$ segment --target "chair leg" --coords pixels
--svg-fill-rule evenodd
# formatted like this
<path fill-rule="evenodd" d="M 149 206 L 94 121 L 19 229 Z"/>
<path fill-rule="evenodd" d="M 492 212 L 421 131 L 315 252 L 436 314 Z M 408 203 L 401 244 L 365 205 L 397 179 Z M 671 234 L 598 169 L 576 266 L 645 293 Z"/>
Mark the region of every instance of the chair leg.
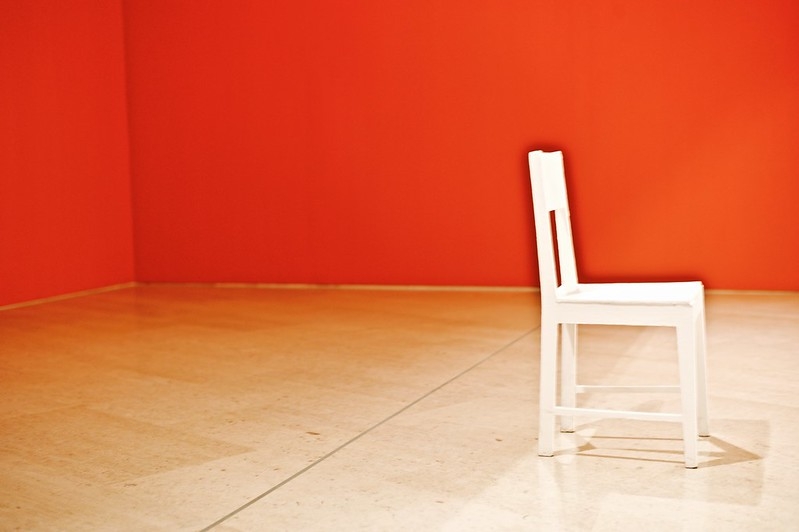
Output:
<path fill-rule="evenodd" d="M 576 379 L 577 357 L 577 324 L 562 324 L 561 349 L 561 406 L 573 407 L 576 406 Z M 574 432 L 574 416 L 561 416 L 560 421 L 561 432 L 565 432 L 569 433 Z"/>
<path fill-rule="evenodd" d="M 698 427 L 697 404 L 697 352 L 699 328 L 693 318 L 677 326 L 677 340 L 679 363 L 683 434 L 685 461 L 685 467 L 692 469 L 698 467 Z"/>
<path fill-rule="evenodd" d="M 702 307 L 697 318 L 697 327 L 698 331 L 697 338 L 697 389 L 698 411 L 698 432 L 700 436 L 710 436 L 709 426 L 706 367 L 706 327 L 704 307 Z"/>
<path fill-rule="evenodd" d="M 542 319 L 542 323 L 540 331 L 541 337 L 540 370 L 539 434 L 538 449 L 539 456 L 554 456 L 555 417 L 554 412 L 556 396 L 558 323 Z"/>

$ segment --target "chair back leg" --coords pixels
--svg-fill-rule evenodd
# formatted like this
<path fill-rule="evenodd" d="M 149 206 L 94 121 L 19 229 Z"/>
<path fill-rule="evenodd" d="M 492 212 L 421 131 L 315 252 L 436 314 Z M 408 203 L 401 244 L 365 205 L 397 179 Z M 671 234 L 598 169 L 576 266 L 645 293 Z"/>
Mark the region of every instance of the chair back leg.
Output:
<path fill-rule="evenodd" d="M 554 452 L 556 421 L 554 411 L 556 400 L 557 358 L 558 324 L 551 320 L 543 318 L 540 331 L 541 339 L 540 370 L 539 432 L 538 451 L 539 456 L 553 456 Z"/>
<path fill-rule="evenodd" d="M 577 361 L 577 324 L 561 324 L 561 331 L 561 405 L 567 407 L 576 407 Z M 560 420 L 560 431 L 568 433 L 574 432 L 574 416 L 562 416 Z"/>

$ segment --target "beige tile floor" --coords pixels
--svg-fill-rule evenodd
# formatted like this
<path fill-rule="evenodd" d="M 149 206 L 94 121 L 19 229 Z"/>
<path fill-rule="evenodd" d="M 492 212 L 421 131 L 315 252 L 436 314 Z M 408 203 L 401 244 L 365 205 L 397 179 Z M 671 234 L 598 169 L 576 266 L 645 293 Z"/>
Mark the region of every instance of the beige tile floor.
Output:
<path fill-rule="evenodd" d="M 699 470 L 683 469 L 679 425 L 617 420 L 582 420 L 575 434 L 559 436 L 560 453 L 549 459 L 536 456 L 538 295 L 528 291 L 440 291 L 173 286 L 136 287 L 0 311 L 0 530 L 169 530 L 266 531 L 439 530 L 451 531 L 530 530 L 799 530 L 799 294 L 710 293 L 707 297 L 712 437 L 701 442 Z M 582 327 L 582 379 L 651 382 L 676 378 L 673 334 L 666 329 Z M 636 408 L 673 409 L 673 398 L 635 396 Z M 620 399 L 611 396 L 591 400 L 610 406 Z"/>

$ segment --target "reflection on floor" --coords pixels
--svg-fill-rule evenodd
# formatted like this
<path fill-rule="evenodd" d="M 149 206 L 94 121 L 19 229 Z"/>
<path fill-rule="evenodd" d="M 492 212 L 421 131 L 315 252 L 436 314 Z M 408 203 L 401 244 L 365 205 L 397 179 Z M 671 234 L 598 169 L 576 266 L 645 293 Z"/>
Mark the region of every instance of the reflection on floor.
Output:
<path fill-rule="evenodd" d="M 151 285 L 2 310 L 0 320 L 0 529 L 6 530 L 541 530 L 790 530 L 799 522 L 799 294 L 712 293 L 707 296 L 711 438 L 701 441 L 699 470 L 684 470 L 679 425 L 619 420 L 581 420 L 576 433 L 560 435 L 558 455 L 548 459 L 536 456 L 539 295 L 532 291 L 248 288 Z M 672 331 L 652 328 L 582 327 L 580 375 L 583 381 L 658 383 L 677 375 Z M 635 408 L 674 409 L 675 396 L 634 396 Z M 591 397 L 592 403 L 612 405 L 621 398 Z"/>

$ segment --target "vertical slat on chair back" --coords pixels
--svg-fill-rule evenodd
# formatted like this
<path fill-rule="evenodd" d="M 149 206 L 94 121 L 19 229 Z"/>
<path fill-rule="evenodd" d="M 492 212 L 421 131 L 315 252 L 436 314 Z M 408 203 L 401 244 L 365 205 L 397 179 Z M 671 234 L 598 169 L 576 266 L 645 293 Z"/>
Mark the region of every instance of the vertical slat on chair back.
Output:
<path fill-rule="evenodd" d="M 568 289 L 575 289 L 577 284 L 576 264 L 573 246 L 568 199 L 566 188 L 562 153 L 558 151 L 554 152 L 533 151 L 528 154 L 534 209 L 539 268 L 542 298 L 544 302 L 554 301 L 555 288 L 560 284 Z M 550 213 L 554 212 L 555 230 L 556 239 L 553 239 L 552 219 Z"/>

